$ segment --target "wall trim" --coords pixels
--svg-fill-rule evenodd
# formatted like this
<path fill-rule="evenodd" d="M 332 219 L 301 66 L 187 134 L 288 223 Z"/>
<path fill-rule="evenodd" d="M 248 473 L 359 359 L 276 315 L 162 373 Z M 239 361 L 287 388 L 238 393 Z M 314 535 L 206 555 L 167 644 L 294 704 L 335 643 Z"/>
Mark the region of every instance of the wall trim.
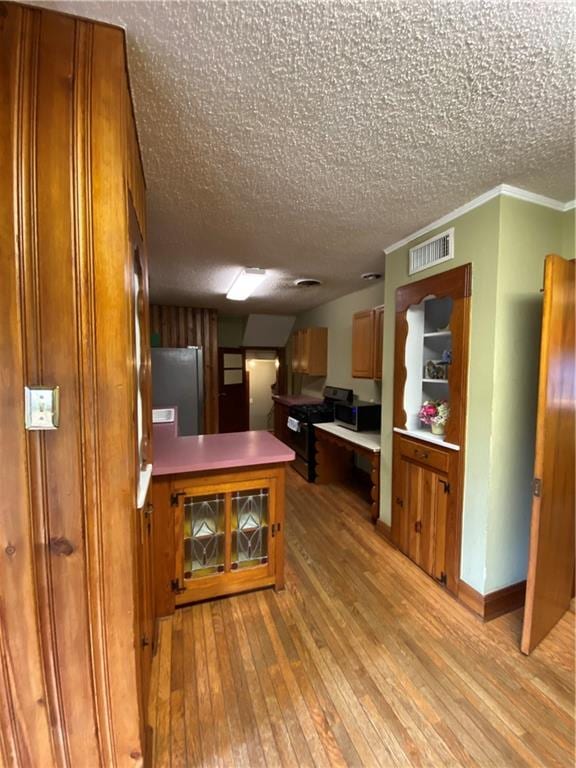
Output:
<path fill-rule="evenodd" d="M 382 537 L 391 545 L 395 547 L 392 539 L 391 526 L 387 524 L 382 520 L 378 518 L 376 521 L 375 531 Z"/>
<path fill-rule="evenodd" d="M 576 208 L 576 199 L 565 203 L 548 197 L 506 184 L 501 184 L 475 198 L 406 237 L 384 248 L 384 254 L 387 255 L 411 242 L 419 237 L 447 224 L 466 213 L 488 202 L 498 196 L 503 195 L 546 207 L 562 212 L 566 212 Z"/>
<path fill-rule="evenodd" d="M 484 595 L 478 592 L 465 582 L 461 580 L 459 584 L 458 595 L 458 600 L 485 621 L 489 621 L 511 611 L 515 610 L 523 606 L 525 601 L 526 580 L 519 582 Z"/>

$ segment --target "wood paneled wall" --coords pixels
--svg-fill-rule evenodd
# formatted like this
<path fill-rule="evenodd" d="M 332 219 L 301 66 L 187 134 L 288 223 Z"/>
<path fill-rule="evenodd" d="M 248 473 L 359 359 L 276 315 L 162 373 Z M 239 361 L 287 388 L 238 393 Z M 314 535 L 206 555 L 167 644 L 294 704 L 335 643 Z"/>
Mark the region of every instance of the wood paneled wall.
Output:
<path fill-rule="evenodd" d="M 132 197 L 140 228 L 144 231 L 144 194 L 127 84 L 123 30 L 48 11 L 0 1 L 0 303 L 3 325 L 0 341 L 0 766 L 31 768 L 106 768 L 143 765 L 143 752 L 137 619 L 137 582 L 135 576 L 136 485 L 132 275 L 132 255 L 129 248 L 128 199 Z M 33 432 L 24 430 L 24 385 L 60 386 L 60 427 L 53 432 Z"/>
<path fill-rule="evenodd" d="M 151 333 L 159 338 L 161 347 L 177 347 L 198 346 L 203 348 L 205 405 L 204 412 L 204 424 L 205 434 L 218 433 L 218 357 L 217 314 L 216 310 L 158 305 L 152 305 L 150 315 Z"/>

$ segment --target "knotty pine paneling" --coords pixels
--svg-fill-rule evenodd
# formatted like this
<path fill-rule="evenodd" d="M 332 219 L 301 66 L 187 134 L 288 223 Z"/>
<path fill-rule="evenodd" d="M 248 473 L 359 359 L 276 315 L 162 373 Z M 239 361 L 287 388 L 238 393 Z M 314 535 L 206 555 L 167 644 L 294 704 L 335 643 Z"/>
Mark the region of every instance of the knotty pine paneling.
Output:
<path fill-rule="evenodd" d="M 13 767 L 104 768 L 142 765 L 144 752 L 138 611 L 135 408 L 132 275 L 133 265 L 127 211 L 132 198 L 141 229 L 145 230 L 143 179 L 138 157 L 133 157 L 135 137 L 127 89 L 124 31 L 46 10 L 0 2 L 0 269 L 0 301 L 4 322 L 0 345 L 0 765 Z M 60 386 L 60 427 L 52 432 L 29 432 L 24 429 L 24 385 Z"/>
<path fill-rule="evenodd" d="M 151 305 L 150 314 L 151 334 L 159 338 L 161 347 L 177 347 L 198 346 L 204 348 L 204 391 L 205 395 L 204 424 L 205 434 L 218 433 L 218 359 L 217 314 L 216 310 L 158 305 Z"/>

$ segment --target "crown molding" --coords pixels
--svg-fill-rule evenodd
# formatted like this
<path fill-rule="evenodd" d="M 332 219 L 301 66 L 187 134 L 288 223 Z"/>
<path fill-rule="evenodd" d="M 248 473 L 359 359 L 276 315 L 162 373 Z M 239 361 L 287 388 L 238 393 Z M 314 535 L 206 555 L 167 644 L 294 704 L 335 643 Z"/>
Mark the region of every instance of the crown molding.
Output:
<path fill-rule="evenodd" d="M 576 208 L 576 199 L 565 203 L 560 201 L 506 184 L 502 184 L 482 194 L 406 237 L 384 248 L 385 256 L 426 234 L 449 223 L 455 219 L 472 210 L 483 205 L 498 196 L 503 195 L 546 207 L 561 212 L 566 212 Z"/>

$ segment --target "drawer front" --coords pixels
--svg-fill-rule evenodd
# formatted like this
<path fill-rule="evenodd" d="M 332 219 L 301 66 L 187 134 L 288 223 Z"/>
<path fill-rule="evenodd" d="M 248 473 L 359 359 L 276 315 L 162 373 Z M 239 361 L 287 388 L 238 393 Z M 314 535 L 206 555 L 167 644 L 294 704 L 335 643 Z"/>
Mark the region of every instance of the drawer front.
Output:
<path fill-rule="evenodd" d="M 450 458 L 447 452 L 431 447 L 428 445 L 399 437 L 400 450 L 401 454 L 405 457 L 426 466 L 433 468 L 442 472 L 448 472 Z"/>

